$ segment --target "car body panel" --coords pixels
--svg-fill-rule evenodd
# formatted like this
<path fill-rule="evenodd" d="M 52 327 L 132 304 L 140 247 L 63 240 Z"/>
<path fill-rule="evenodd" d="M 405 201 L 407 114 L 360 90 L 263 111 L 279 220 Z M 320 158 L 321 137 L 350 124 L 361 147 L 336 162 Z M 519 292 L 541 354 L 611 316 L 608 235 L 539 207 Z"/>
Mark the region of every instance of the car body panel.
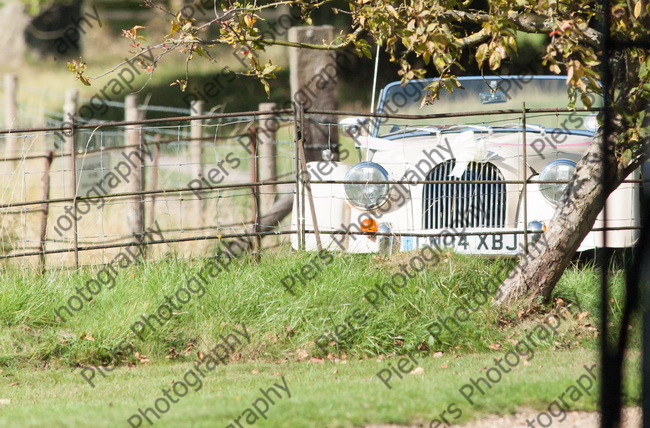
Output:
<path fill-rule="evenodd" d="M 388 181 L 403 181 L 407 184 L 392 184 L 387 202 L 378 209 L 368 210 L 358 208 L 347 199 L 344 184 L 311 184 L 319 230 L 325 232 L 321 237 L 323 248 L 358 253 L 379 252 L 381 236 L 355 235 L 331 235 L 334 231 L 360 232 L 359 226 L 364 219 L 371 218 L 395 234 L 395 248 L 404 251 L 432 244 L 461 253 L 512 256 L 522 254 L 524 239 L 533 240 L 540 234 L 530 233 L 525 238 L 522 230 L 533 221 L 546 226 L 557 208 L 542 195 L 539 182 L 540 172 L 552 161 L 560 160 L 579 161 L 594 137 L 594 131 L 587 129 L 564 129 L 530 125 L 524 130 L 520 123 L 491 125 L 429 125 L 403 126 L 380 138 L 377 132 L 357 138 L 357 145 L 366 151 L 366 160 L 380 165 L 388 174 Z M 634 183 L 623 183 L 608 199 L 608 227 L 622 228 L 639 226 L 639 185 Z M 335 162 L 320 161 L 308 163 L 309 181 L 344 180 L 351 166 Z M 634 244 L 638 236 L 638 230 L 608 231 L 608 247 L 628 247 Z M 490 176 L 489 184 L 422 184 L 432 173 L 438 181 L 452 178 Z M 305 230 L 313 230 L 312 217 L 308 203 L 304 209 L 304 219 L 293 205 L 292 227 L 297 229 L 299 221 L 304 222 Z M 582 242 L 580 251 L 602 246 L 602 232 L 590 232 Z M 306 233 L 305 249 L 317 249 L 314 233 Z M 520 181 L 525 177 L 528 182 L 526 189 L 527 212 L 524 217 L 523 188 Z M 460 218 L 466 208 L 476 219 Z M 601 213 L 593 228 L 604 227 Z M 292 245 L 298 249 L 298 237 L 292 236 Z M 475 207 L 481 204 L 488 212 L 478 212 Z M 474 227 L 471 222 L 491 225 Z M 640 178 L 639 171 L 629 178 Z M 524 147 L 526 152 L 526 164 L 524 168 Z M 445 228 L 431 225 L 446 224 Z M 456 204 L 446 208 L 445 203 Z"/>

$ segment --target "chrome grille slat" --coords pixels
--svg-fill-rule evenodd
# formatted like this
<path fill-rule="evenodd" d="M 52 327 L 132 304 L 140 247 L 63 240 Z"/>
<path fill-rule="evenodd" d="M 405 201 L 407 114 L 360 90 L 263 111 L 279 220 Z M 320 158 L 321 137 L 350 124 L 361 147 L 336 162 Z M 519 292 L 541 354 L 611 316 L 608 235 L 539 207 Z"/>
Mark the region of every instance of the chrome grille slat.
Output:
<path fill-rule="evenodd" d="M 460 180 L 484 180 L 490 183 L 465 183 L 425 184 L 423 190 L 423 223 L 424 229 L 460 228 L 473 227 L 487 227 L 501 228 L 505 227 L 506 189 L 503 176 L 495 165 L 488 163 L 481 163 L 471 162 L 464 173 Z M 427 180 L 441 180 L 460 181 L 449 176 L 455 165 L 455 160 L 449 160 L 432 168 L 427 176 Z"/>

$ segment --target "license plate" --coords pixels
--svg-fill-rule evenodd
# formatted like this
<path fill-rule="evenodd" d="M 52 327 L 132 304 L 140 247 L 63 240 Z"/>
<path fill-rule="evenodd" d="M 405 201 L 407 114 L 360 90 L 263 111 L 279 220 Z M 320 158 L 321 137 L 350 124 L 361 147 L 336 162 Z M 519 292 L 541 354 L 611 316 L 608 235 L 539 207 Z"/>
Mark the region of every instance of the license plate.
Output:
<path fill-rule="evenodd" d="M 523 237 L 515 233 L 505 233 L 499 234 L 481 234 L 461 236 L 453 236 L 449 235 L 426 237 L 402 237 L 402 250 L 406 251 L 427 246 L 448 250 L 463 254 L 507 255 L 516 255 L 522 252 L 523 246 Z"/>

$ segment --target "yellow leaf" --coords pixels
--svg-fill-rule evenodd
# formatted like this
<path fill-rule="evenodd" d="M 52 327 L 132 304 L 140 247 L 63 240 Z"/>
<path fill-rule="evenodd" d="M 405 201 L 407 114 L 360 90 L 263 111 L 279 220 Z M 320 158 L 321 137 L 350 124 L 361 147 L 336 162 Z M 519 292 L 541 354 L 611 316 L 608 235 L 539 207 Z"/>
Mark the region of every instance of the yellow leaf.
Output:
<path fill-rule="evenodd" d="M 635 18 L 637 18 L 642 14 L 644 10 L 644 6 L 642 0 L 638 0 L 634 8 L 634 9 L 633 13 Z"/>
<path fill-rule="evenodd" d="M 245 15 L 244 18 L 244 20 L 246 24 L 248 27 L 252 27 L 256 21 L 251 15 Z"/>
<path fill-rule="evenodd" d="M 493 50 L 489 58 L 489 65 L 491 70 L 496 70 L 500 67 L 502 58 L 500 52 L 497 50 Z"/>
<path fill-rule="evenodd" d="M 478 47 L 475 55 L 479 68 L 482 67 L 483 62 L 484 62 L 487 55 L 488 46 L 485 42 Z"/>
<path fill-rule="evenodd" d="M 399 15 L 397 11 L 392 5 L 388 4 L 389 5 L 385 5 L 386 10 L 390 12 L 396 19 L 399 19 Z"/>

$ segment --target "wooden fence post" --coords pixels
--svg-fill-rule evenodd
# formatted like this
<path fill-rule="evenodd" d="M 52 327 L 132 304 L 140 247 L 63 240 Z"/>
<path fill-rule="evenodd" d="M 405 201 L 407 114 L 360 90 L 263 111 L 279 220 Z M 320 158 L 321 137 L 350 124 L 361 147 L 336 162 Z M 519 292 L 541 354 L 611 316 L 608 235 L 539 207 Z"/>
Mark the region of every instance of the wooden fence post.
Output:
<path fill-rule="evenodd" d="M 277 152 L 276 133 L 279 127 L 279 120 L 277 115 L 262 115 L 258 122 L 258 134 L 259 176 L 260 181 L 275 181 L 277 174 Z M 261 215 L 269 214 L 276 197 L 277 189 L 277 185 L 268 185 L 260 187 L 260 209 Z M 275 103 L 261 103 L 259 106 L 259 111 L 272 111 L 277 108 Z"/>
<path fill-rule="evenodd" d="M 41 221 L 40 238 L 39 236 L 40 265 L 41 273 L 45 273 L 46 264 L 45 249 L 45 243 L 47 235 L 47 228 L 49 209 L 49 202 L 44 202 L 42 209 Z M 45 163 L 43 175 L 43 194 L 42 199 L 46 201 L 50 199 L 50 172 L 54 154 L 53 151 L 48 151 Z"/>
<path fill-rule="evenodd" d="M 257 132 L 256 127 L 251 127 L 249 131 L 251 154 L 250 162 L 251 178 L 251 182 L 255 183 L 259 181 L 258 149 Z M 251 186 L 253 206 L 253 230 L 259 230 L 259 222 L 261 217 L 260 212 L 260 186 Z M 251 249 L 255 260 L 259 262 L 260 258 L 261 244 L 261 235 L 256 235 L 251 240 L 252 244 Z"/>
<path fill-rule="evenodd" d="M 71 122 L 71 128 L 63 133 L 65 139 L 64 144 L 64 151 L 67 155 L 67 168 L 70 173 L 68 177 L 66 193 L 73 198 L 73 231 L 75 267 L 79 268 L 78 237 L 77 202 L 77 182 L 76 155 L 74 121 L 76 115 L 78 104 L 78 90 L 72 89 L 66 91 L 64 106 L 64 122 Z"/>
<path fill-rule="evenodd" d="M 151 175 L 151 183 L 149 186 L 150 190 L 156 190 L 158 185 L 158 172 L 159 168 L 160 146 L 160 136 L 159 134 L 155 136 L 152 168 Z M 149 226 L 153 226 L 155 219 L 155 214 L 156 194 L 152 194 L 150 197 L 150 204 L 147 213 L 148 220 L 147 223 Z"/>
<path fill-rule="evenodd" d="M 143 182 L 142 175 L 144 154 L 142 148 L 141 128 L 140 125 L 130 125 L 125 127 L 125 145 L 130 146 L 125 151 L 132 168 L 129 174 L 129 180 L 127 187 L 127 192 L 137 192 L 143 190 Z M 134 237 L 134 244 L 138 246 L 142 252 L 142 246 L 144 242 L 144 195 L 136 195 L 130 198 L 131 203 L 128 204 L 127 219 L 129 234 Z M 138 100 L 137 95 L 130 94 L 125 97 L 125 121 L 135 121 L 142 120 L 138 110 Z M 135 155 L 134 150 L 139 155 Z"/>
<path fill-rule="evenodd" d="M 16 74 L 5 74 L 4 79 L 4 108 L 5 112 L 4 123 L 5 129 L 14 129 L 18 128 L 17 88 L 18 80 Z M 13 158 L 17 157 L 17 147 L 19 139 L 8 133 L 5 140 L 6 144 L 5 148 L 6 158 Z M 9 165 L 11 170 L 15 168 L 16 161 L 11 161 Z"/>
<path fill-rule="evenodd" d="M 203 176 L 203 143 L 202 138 L 203 134 L 202 130 L 203 120 L 193 120 L 191 123 L 191 139 L 189 149 L 192 175 L 192 179 L 201 179 Z M 205 205 L 202 198 L 197 197 L 194 203 L 193 210 L 195 214 L 194 218 L 198 220 L 198 227 L 203 227 L 205 222 L 204 213 L 204 209 Z M 199 116 L 203 114 L 204 102 L 199 100 L 196 100 L 191 102 L 191 116 Z"/>

